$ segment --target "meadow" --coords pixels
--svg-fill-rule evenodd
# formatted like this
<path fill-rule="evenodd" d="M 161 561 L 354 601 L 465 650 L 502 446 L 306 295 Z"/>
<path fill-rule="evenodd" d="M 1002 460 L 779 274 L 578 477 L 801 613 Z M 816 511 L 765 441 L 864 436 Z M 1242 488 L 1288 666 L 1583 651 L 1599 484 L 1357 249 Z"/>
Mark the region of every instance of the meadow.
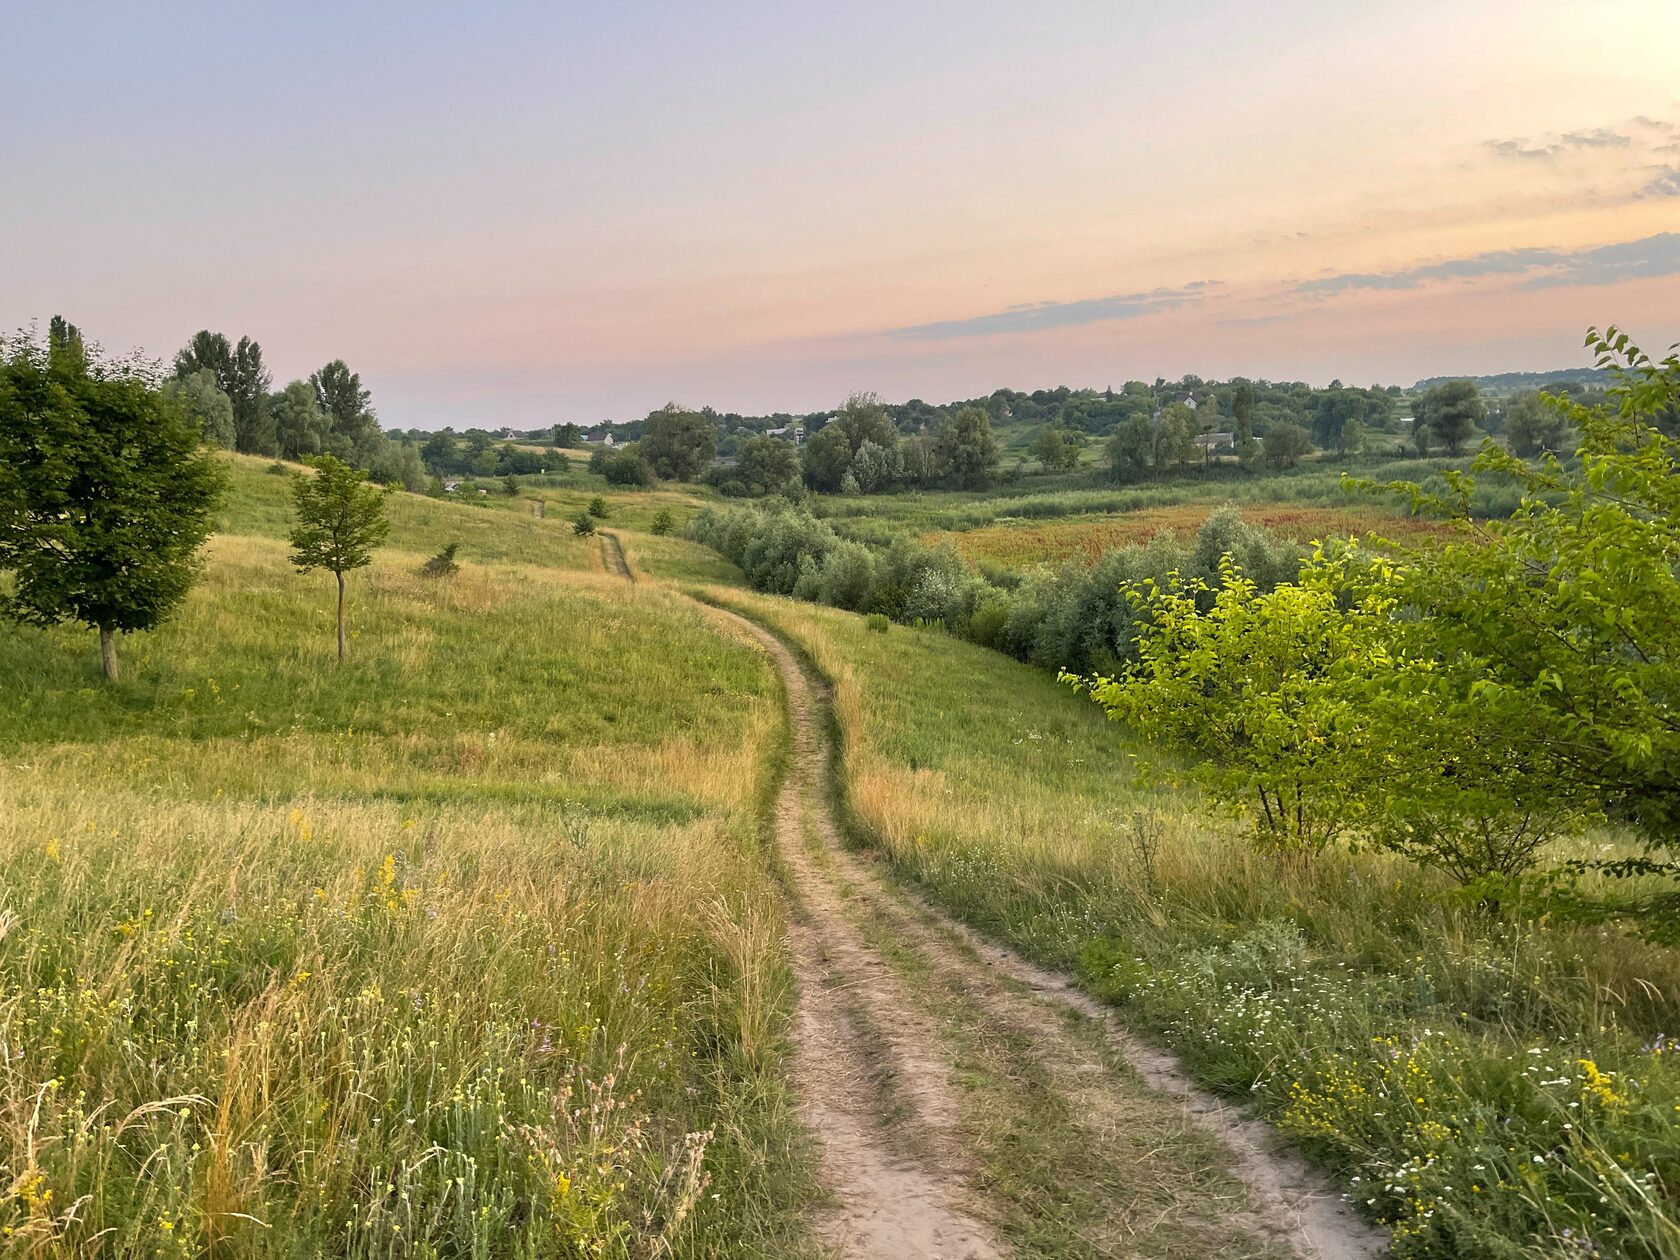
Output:
<path fill-rule="evenodd" d="M 1219 506 L 1212 503 L 1187 503 L 1172 507 L 1146 508 L 1124 513 L 1087 515 L 1037 522 L 1013 519 L 957 532 L 929 531 L 918 536 L 923 544 L 935 547 L 948 540 L 964 560 L 977 567 L 983 564 L 1014 568 L 1071 559 L 1093 565 L 1106 552 L 1125 546 L 1146 544 L 1159 533 L 1168 532 L 1183 537 L 1193 536 Z M 1261 503 L 1244 508 L 1242 519 L 1279 537 L 1301 543 L 1378 534 L 1396 540 L 1444 531 L 1442 524 L 1424 518 L 1400 515 L 1376 505 L 1356 504 L 1345 507 Z"/>
<path fill-rule="evenodd" d="M 822 496 L 811 507 L 845 536 L 881 546 L 900 536 L 985 529 L 1004 521 L 1014 525 L 1078 518 L 1111 518 L 1167 509 L 1208 511 L 1228 502 L 1250 515 L 1258 511 L 1347 513 L 1387 524 L 1407 517 L 1403 503 L 1350 486 L 1347 480 L 1415 481 L 1434 490 L 1445 489 L 1440 473 L 1466 463 L 1447 459 L 1399 459 L 1325 454 L 1290 470 L 1255 473 L 1225 462 L 1171 480 L 1116 486 L 1103 468 L 1056 475 L 1034 472 L 984 491 L 911 491 L 873 496 Z M 1497 476 L 1480 478 L 1472 506 L 1477 515 L 1505 516 L 1517 505 L 1517 488 Z"/>
<path fill-rule="evenodd" d="M 814 1192 L 780 1065 L 789 992 L 779 904 L 761 847 L 761 820 L 785 735 L 775 682 L 757 653 L 715 634 L 687 599 L 602 573 L 598 540 L 575 538 L 567 522 L 395 495 L 391 544 L 351 579 L 351 660 L 333 667 L 331 583 L 292 572 L 283 540 L 286 483 L 255 460 L 229 459 L 234 483 L 200 583 L 176 619 L 150 635 L 124 636 L 124 682 L 97 686 L 91 636 L 74 630 L 0 630 L 0 746 L 0 1149 L 7 1151 L 0 1224 L 6 1253 L 36 1256 L 620 1256 L 785 1254 L 801 1249 L 800 1205 Z M 462 541 L 463 569 L 451 579 L 418 576 L 424 558 L 447 541 Z"/>
<path fill-rule="evenodd" d="M 1070 972 L 1164 1042 L 1207 1084 L 1250 1102 L 1333 1171 L 1347 1196 L 1393 1229 L 1397 1256 L 1680 1256 L 1673 1192 L 1680 1175 L 1680 1072 L 1670 1042 L 1680 1018 L 1680 957 L 1603 927 L 1494 918 L 1427 872 L 1378 855 L 1331 854 L 1285 862 L 1258 855 L 1234 821 L 1223 821 L 1173 782 L 1172 766 L 1050 676 L 939 632 L 896 625 L 880 634 L 855 614 L 730 590 L 711 594 L 787 634 L 834 685 L 845 795 L 856 838 L 962 918 Z M 1600 833 L 1587 850 L 1616 843 Z"/>

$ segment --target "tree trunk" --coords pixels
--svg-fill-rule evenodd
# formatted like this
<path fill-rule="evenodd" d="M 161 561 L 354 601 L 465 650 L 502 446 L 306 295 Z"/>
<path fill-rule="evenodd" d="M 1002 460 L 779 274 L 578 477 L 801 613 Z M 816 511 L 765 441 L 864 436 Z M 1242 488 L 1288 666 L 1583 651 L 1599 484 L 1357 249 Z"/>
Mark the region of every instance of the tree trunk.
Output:
<path fill-rule="evenodd" d="M 347 653 L 345 618 L 345 578 L 343 572 L 336 573 L 338 589 L 337 614 L 337 637 L 338 659 L 341 664 L 345 661 Z"/>
<path fill-rule="evenodd" d="M 102 625 L 99 630 L 101 654 L 104 677 L 109 682 L 118 682 L 119 672 L 114 629 Z"/>

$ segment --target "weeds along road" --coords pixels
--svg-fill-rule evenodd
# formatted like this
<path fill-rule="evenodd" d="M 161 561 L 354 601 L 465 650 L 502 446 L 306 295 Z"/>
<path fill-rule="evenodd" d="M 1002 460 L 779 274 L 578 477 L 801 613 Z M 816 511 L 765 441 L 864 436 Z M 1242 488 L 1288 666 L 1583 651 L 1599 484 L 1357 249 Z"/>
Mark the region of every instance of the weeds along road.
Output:
<path fill-rule="evenodd" d="M 721 628 L 756 643 L 771 659 L 785 688 L 793 750 L 773 814 L 777 855 L 793 906 L 788 938 L 799 989 L 793 1032 L 793 1071 L 804 1123 L 815 1140 L 831 1203 L 814 1225 L 833 1253 L 851 1260 L 984 1260 L 1012 1256 L 1347 1260 L 1380 1255 L 1387 1240 L 1363 1224 L 1301 1162 L 1275 1149 L 1268 1127 L 1239 1116 L 1188 1082 L 1172 1059 L 1134 1043 L 1101 1006 L 1065 981 L 984 940 L 904 891 L 868 858 L 845 848 L 836 810 L 831 715 L 826 694 L 783 640 L 740 614 L 706 605 Z"/>

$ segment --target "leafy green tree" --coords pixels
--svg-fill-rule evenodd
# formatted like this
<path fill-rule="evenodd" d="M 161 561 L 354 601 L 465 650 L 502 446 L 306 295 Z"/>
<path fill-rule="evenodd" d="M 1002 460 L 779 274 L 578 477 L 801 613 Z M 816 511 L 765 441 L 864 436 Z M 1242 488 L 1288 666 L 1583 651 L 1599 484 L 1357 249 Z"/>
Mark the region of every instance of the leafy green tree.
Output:
<path fill-rule="evenodd" d="M 815 433 L 805 445 L 802 462 L 806 483 L 816 490 L 827 492 L 841 491 L 843 481 L 850 472 L 853 448 L 845 429 L 832 421 Z"/>
<path fill-rule="evenodd" d="M 1508 406 L 1502 431 L 1513 454 L 1526 458 L 1542 453 L 1560 455 L 1566 453 L 1574 435 L 1563 409 L 1546 404 L 1538 391 L 1531 390 L 1517 396 Z"/>
<path fill-rule="evenodd" d="M 628 487 L 651 485 L 654 474 L 642 455 L 638 444 L 632 443 L 615 449 L 602 460 L 600 472 L 609 484 Z"/>
<path fill-rule="evenodd" d="M 286 459 L 298 461 L 324 451 L 331 423 L 318 407 L 316 390 L 307 381 L 295 380 L 271 398 L 268 406 L 279 454 Z"/>
<path fill-rule="evenodd" d="M 943 476 L 962 489 L 985 489 L 995 480 L 1001 456 L 986 410 L 975 406 L 966 406 L 941 425 L 935 440 L 934 456 Z"/>
<path fill-rule="evenodd" d="M 878 395 L 870 392 L 855 392 L 847 398 L 828 427 L 838 426 L 840 432 L 846 435 L 851 454 L 855 454 L 864 441 L 871 441 L 884 449 L 894 449 L 899 436 L 891 417 Z"/>
<path fill-rule="evenodd" d="M 1611 813 L 1635 822 L 1650 847 L 1645 857 L 1590 864 L 1607 874 L 1649 877 L 1649 883 L 1598 903 L 1597 913 L 1629 913 L 1651 936 L 1680 940 L 1680 738 L 1674 698 L 1680 695 L 1680 443 L 1662 433 L 1655 420 L 1680 402 L 1680 355 L 1654 362 L 1616 328 L 1587 335 L 1600 367 L 1615 373 L 1614 410 L 1595 411 L 1561 398 L 1549 402 L 1580 435 L 1579 466 L 1548 457 L 1538 468 L 1496 446 L 1485 447 L 1473 468 L 1511 478 L 1524 488 L 1523 505 L 1506 521 L 1475 521 L 1469 514 L 1470 479 L 1452 476 L 1459 495 L 1446 505 L 1413 486 L 1396 486 L 1416 502 L 1455 508 L 1467 536 L 1416 553 L 1396 574 L 1402 602 L 1431 631 L 1440 658 L 1475 667 L 1461 701 L 1480 724 L 1522 731 L 1528 749 L 1555 762 L 1559 787 L 1590 793 Z"/>
<path fill-rule="evenodd" d="M 576 449 L 582 444 L 582 431 L 576 423 L 566 422 L 554 426 L 553 435 L 553 443 L 555 447 L 563 450 Z"/>
<path fill-rule="evenodd" d="M 200 371 L 211 371 L 220 390 L 231 398 L 235 385 L 235 358 L 233 348 L 225 335 L 202 330 L 195 334 L 185 347 L 176 354 L 174 362 L 175 376 L 183 379 Z"/>
<path fill-rule="evenodd" d="M 214 372 L 218 386 L 230 399 L 234 411 L 235 449 L 245 453 L 271 455 L 279 451 L 268 408 L 268 394 L 271 378 L 263 362 L 261 347 L 248 337 L 241 337 L 237 345 L 231 345 L 224 335 L 201 329 L 175 357 L 176 376 L 184 377 L 205 369 Z"/>
<path fill-rule="evenodd" d="M 657 536 L 665 536 L 674 532 L 676 524 L 674 515 L 670 508 L 660 508 L 651 521 L 651 532 Z"/>
<path fill-rule="evenodd" d="M 1117 482 L 1131 483 L 1143 480 L 1148 474 L 1154 443 L 1154 433 L 1148 415 L 1142 412 L 1134 412 L 1113 433 L 1106 445 L 1113 477 Z"/>
<path fill-rule="evenodd" d="M 49 322 L 48 344 L 49 352 L 55 353 L 76 350 L 84 354 L 86 349 L 80 329 L 61 315 L 54 314 Z"/>
<path fill-rule="evenodd" d="M 694 480 L 711 464 L 716 452 L 717 429 L 704 415 L 671 403 L 649 414 L 639 446 L 642 458 L 656 476 L 663 480 Z"/>
<path fill-rule="evenodd" d="M 336 454 L 361 466 L 368 466 L 387 441 L 371 405 L 371 393 L 363 387 L 358 374 L 351 372 L 342 359 L 335 359 L 309 377 L 319 412 L 326 418 L 330 435 L 339 440 L 331 444 Z"/>
<path fill-rule="evenodd" d="M 165 382 L 162 388 L 193 419 L 205 441 L 223 448 L 233 447 L 235 437 L 232 401 L 217 385 L 214 373 L 207 369 L 200 370 Z"/>
<path fill-rule="evenodd" d="M 851 473 L 862 493 L 875 493 L 889 489 L 902 480 L 902 458 L 897 447 L 885 448 L 866 438 L 858 447 L 852 458 Z"/>
<path fill-rule="evenodd" d="M 1288 422 L 1280 422 L 1269 427 L 1264 438 L 1264 457 L 1267 464 L 1274 469 L 1293 468 L 1312 449 L 1306 430 L 1301 426 Z"/>
<path fill-rule="evenodd" d="M 1427 390 L 1419 400 L 1414 412 L 1415 424 L 1422 426 L 1432 440 L 1439 441 L 1452 456 L 1461 453 L 1464 444 L 1486 415 L 1486 406 L 1474 381 L 1461 379 L 1444 382 Z"/>
<path fill-rule="evenodd" d="M 428 490 L 429 478 L 422 461 L 419 448 L 409 441 L 387 441 L 384 447 L 373 459 L 368 469 L 370 480 L 387 485 L 400 486 L 409 491 L 418 493 Z"/>
<path fill-rule="evenodd" d="M 1163 410 L 1154 434 L 1154 464 L 1157 469 L 1175 467 L 1182 471 L 1187 465 L 1194 452 L 1193 433 L 1193 412 L 1182 403 L 1174 402 Z"/>
<path fill-rule="evenodd" d="M 1251 465 L 1258 451 L 1253 435 L 1253 419 L 1255 403 L 1255 393 L 1251 383 L 1245 380 L 1239 382 L 1232 398 L 1232 407 L 1236 450 L 1239 458 L 1244 465 Z"/>
<path fill-rule="evenodd" d="M 1043 426 L 1030 447 L 1030 453 L 1038 460 L 1045 471 L 1065 472 L 1077 467 L 1084 444 L 1084 435 L 1070 431 L 1056 424 Z"/>
<path fill-rule="evenodd" d="M 98 630 L 105 678 L 118 680 L 116 633 L 154 628 L 178 606 L 196 578 L 198 549 L 209 533 L 222 482 L 219 470 L 202 446 L 199 423 L 141 367 L 108 364 L 91 357 L 74 330 L 58 333 L 48 349 L 24 337 L 0 344 L 0 572 L 11 573 L 11 591 L 0 596 L 0 609 L 19 620 L 46 625 L 72 620 Z"/>
<path fill-rule="evenodd" d="M 520 485 L 516 476 L 510 474 L 503 479 L 503 493 L 509 497 L 516 497 L 520 492 Z"/>
<path fill-rule="evenodd" d="M 779 438 L 761 435 L 748 438 L 741 444 L 731 480 L 741 487 L 740 492 L 753 498 L 797 489 L 800 477 L 799 454 L 794 444 Z"/>
<path fill-rule="evenodd" d="M 301 573 L 319 569 L 333 572 L 337 585 L 337 651 L 340 664 L 348 657 L 345 614 L 346 572 L 371 564 L 372 552 L 387 536 L 390 526 L 385 514 L 385 493 L 368 484 L 365 472 L 351 468 L 329 453 L 314 458 L 314 476 L 294 474 L 293 493 L 296 518 L 290 537 L 293 563 Z"/>

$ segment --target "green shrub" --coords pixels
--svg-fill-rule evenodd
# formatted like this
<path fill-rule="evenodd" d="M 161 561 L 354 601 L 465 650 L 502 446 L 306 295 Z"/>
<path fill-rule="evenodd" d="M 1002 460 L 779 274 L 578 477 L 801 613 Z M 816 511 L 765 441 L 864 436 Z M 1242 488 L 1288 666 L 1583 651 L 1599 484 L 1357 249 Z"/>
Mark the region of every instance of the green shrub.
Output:
<path fill-rule="evenodd" d="M 671 534 L 675 528 L 675 516 L 669 508 L 661 508 L 655 515 L 651 524 L 651 532 L 659 537 Z"/>
<path fill-rule="evenodd" d="M 882 634 L 887 633 L 891 622 L 884 614 L 872 613 L 866 616 L 865 620 L 866 628 L 871 632 Z"/>
<path fill-rule="evenodd" d="M 424 563 L 419 571 L 422 576 L 437 578 L 452 576 L 458 572 L 460 567 L 455 558 L 459 546 L 459 542 L 451 542 Z"/>
<path fill-rule="evenodd" d="M 579 515 L 573 523 L 574 534 L 581 536 L 591 536 L 595 534 L 596 528 L 594 520 L 587 511 Z"/>
<path fill-rule="evenodd" d="M 596 519 L 603 520 L 609 518 L 610 510 L 607 502 L 603 497 L 597 496 L 591 499 L 586 509 L 587 515 Z"/>

